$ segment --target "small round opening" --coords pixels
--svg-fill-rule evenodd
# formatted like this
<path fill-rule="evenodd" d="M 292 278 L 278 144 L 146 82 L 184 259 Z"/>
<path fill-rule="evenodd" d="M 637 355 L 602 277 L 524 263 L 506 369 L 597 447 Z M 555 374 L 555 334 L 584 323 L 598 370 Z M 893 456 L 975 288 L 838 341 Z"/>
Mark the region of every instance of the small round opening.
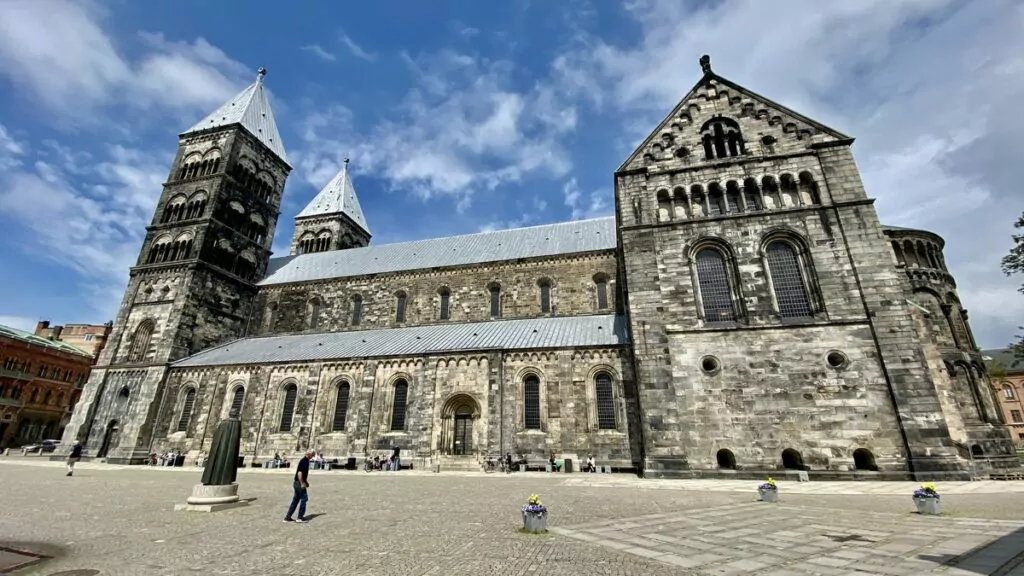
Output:
<path fill-rule="evenodd" d="M 689 156 L 689 151 L 687 147 L 683 146 L 684 147 L 680 147 L 676 150 L 675 155 L 678 158 L 684 158 Z"/>
<path fill-rule="evenodd" d="M 847 356 L 841 352 L 837 351 L 831 351 L 826 356 L 826 362 L 831 368 L 838 369 L 844 367 L 848 362 Z"/>
<path fill-rule="evenodd" d="M 706 356 L 701 359 L 700 364 L 701 370 L 708 375 L 715 374 L 720 370 L 720 363 L 718 359 L 713 356 Z"/>
<path fill-rule="evenodd" d="M 761 138 L 762 143 L 766 145 L 770 145 L 775 144 L 777 140 L 774 136 L 770 135 L 766 135 Z"/>

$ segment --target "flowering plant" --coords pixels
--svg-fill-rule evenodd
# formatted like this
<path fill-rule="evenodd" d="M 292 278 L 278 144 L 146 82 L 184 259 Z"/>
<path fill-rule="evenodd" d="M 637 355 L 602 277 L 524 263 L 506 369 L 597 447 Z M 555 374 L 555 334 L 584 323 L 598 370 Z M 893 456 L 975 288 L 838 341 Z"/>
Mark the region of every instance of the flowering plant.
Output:
<path fill-rule="evenodd" d="M 769 477 L 766 482 L 759 485 L 758 489 L 762 491 L 767 490 L 777 490 L 777 486 L 776 482 L 773 478 Z"/>
<path fill-rule="evenodd" d="M 536 513 L 542 513 L 546 511 L 546 507 L 542 503 L 539 498 L 540 495 L 534 494 L 529 497 L 528 502 L 523 508 L 523 512 Z"/>
<path fill-rule="evenodd" d="M 935 484 L 931 482 L 927 482 L 922 484 L 919 488 L 914 491 L 913 496 L 915 498 L 932 498 L 939 499 L 940 497 L 937 491 Z"/>

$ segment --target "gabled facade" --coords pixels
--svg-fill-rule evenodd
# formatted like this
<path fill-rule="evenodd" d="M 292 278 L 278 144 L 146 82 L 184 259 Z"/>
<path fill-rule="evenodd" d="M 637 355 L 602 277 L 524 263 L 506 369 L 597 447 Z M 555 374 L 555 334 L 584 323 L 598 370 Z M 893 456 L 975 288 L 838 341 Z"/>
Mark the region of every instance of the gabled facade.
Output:
<path fill-rule="evenodd" d="M 580 461 L 593 453 L 598 464 L 660 477 L 806 473 L 821 478 L 967 478 L 976 470 L 1017 465 L 998 414 L 963 311 L 944 290 L 941 323 L 918 294 L 921 258 L 937 266 L 942 256 L 915 243 L 929 233 L 913 232 L 915 268 L 895 246 L 907 234 L 881 226 L 852 159 L 852 139 L 720 77 L 704 57 L 700 81 L 615 173 L 615 217 L 386 245 L 374 246 L 346 164 L 297 217 L 290 256 L 269 259 L 269 248 L 287 165 L 277 132 L 253 122 L 270 116 L 227 105 L 183 137 L 179 156 L 164 192 L 104 358 L 104 375 L 92 378 L 67 435 L 87 438 L 87 450 L 139 462 L 147 452 L 208 450 L 216 424 L 235 407 L 243 413 L 243 456 L 257 464 L 270 455 L 313 449 L 344 462 L 400 447 L 405 464 L 478 469 L 485 456 L 513 453 L 540 467 L 551 457 Z M 261 109 L 261 79 L 235 100 Z M 209 199 L 188 209 L 201 186 Z M 257 217 L 267 228 L 245 227 Z"/>

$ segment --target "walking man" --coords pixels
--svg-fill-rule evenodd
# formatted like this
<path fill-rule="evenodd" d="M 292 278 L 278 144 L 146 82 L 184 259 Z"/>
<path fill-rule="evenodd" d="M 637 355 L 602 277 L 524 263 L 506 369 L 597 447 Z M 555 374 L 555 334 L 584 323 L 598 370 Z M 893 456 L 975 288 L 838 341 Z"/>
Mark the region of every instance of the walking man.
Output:
<path fill-rule="evenodd" d="M 81 458 L 83 448 L 80 441 L 76 440 L 73 445 L 70 453 L 67 459 L 66 465 L 68 470 L 66 476 L 71 477 L 73 474 L 75 465 Z"/>
<path fill-rule="evenodd" d="M 290 522 L 305 523 L 307 520 L 305 516 L 307 501 L 308 503 L 308 480 L 310 461 L 315 451 L 309 450 L 299 462 L 297 466 L 295 475 L 293 479 L 293 487 L 294 493 L 293 498 L 287 512 L 284 522 Z M 298 517 L 293 520 L 293 515 L 296 510 L 298 506 Z"/>

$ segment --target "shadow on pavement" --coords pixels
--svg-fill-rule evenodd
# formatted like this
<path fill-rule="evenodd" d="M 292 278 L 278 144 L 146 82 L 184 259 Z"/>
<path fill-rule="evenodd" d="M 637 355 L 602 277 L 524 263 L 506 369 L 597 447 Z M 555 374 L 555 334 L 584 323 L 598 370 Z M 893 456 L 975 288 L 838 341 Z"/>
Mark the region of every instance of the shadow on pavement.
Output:
<path fill-rule="evenodd" d="M 0 541 L 0 574 L 6 574 L 32 566 L 35 566 L 49 559 L 62 556 L 64 551 L 61 547 L 43 543 L 16 541 Z"/>
<path fill-rule="evenodd" d="M 1024 564 L 1024 527 L 991 542 L 958 555 L 946 554 L 926 554 L 918 555 L 919 559 L 933 562 L 963 571 L 972 572 L 987 576 L 1002 576 L 1007 574 L 1016 567 Z"/>

